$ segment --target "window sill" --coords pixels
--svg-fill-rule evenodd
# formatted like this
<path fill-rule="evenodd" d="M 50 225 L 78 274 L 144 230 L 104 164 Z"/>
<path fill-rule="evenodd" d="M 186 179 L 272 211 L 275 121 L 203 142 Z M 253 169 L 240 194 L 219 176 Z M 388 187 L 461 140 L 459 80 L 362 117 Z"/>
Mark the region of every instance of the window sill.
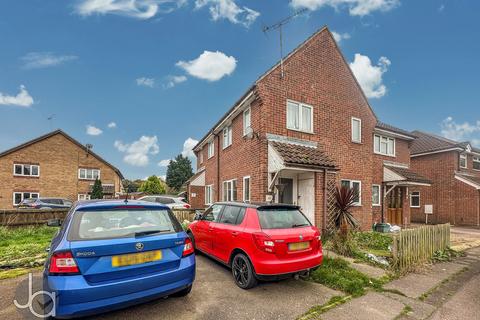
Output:
<path fill-rule="evenodd" d="M 222 146 L 222 150 L 226 150 L 227 149 L 231 146 L 233 145 L 231 143 L 230 145 L 223 147 Z"/>
<path fill-rule="evenodd" d="M 374 151 L 374 154 L 378 155 L 383 156 L 394 158 L 396 158 L 396 155 L 390 155 L 377 152 Z"/>
<path fill-rule="evenodd" d="M 14 174 L 13 176 L 17 178 L 30 178 L 37 179 L 41 177 L 39 175 L 37 176 L 20 175 L 18 175 Z"/>
<path fill-rule="evenodd" d="M 315 133 L 312 131 L 306 131 L 297 129 L 289 128 L 287 126 L 287 130 L 298 132 L 308 134 L 314 135 Z"/>
<path fill-rule="evenodd" d="M 361 141 L 352 141 L 354 140 L 350 141 L 355 144 L 362 145 L 363 145 L 363 142 Z"/>
<path fill-rule="evenodd" d="M 410 208 L 420 209 L 422 207 L 420 206 L 410 206 Z"/>
<path fill-rule="evenodd" d="M 372 207 L 381 207 L 381 204 L 372 204 Z"/>
<path fill-rule="evenodd" d="M 85 181 L 96 181 L 96 179 L 92 179 L 82 178 L 78 178 L 78 180 Z M 102 178 L 98 177 L 99 180 Z"/>

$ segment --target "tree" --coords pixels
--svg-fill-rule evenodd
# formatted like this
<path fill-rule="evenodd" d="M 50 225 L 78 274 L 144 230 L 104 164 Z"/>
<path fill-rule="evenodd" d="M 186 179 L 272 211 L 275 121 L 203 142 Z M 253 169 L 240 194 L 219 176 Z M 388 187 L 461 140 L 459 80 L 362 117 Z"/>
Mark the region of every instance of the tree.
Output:
<path fill-rule="evenodd" d="M 352 188 L 343 186 L 340 188 L 337 187 L 335 195 L 336 197 L 336 212 L 334 218 L 335 224 L 337 229 L 339 229 L 342 235 L 346 235 L 349 228 L 357 228 L 358 223 L 350 211 L 355 204 L 358 198 L 358 193 Z"/>
<path fill-rule="evenodd" d="M 103 199 L 103 189 L 101 181 L 97 178 L 94 183 L 91 194 L 91 199 Z"/>
<path fill-rule="evenodd" d="M 157 176 L 153 175 L 152 175 L 145 181 L 144 181 L 138 189 L 138 191 L 143 192 L 147 194 L 165 194 L 165 186 L 162 182 Z"/>
<path fill-rule="evenodd" d="M 167 169 L 166 182 L 169 187 L 173 189 L 177 192 L 181 190 L 182 186 L 193 176 L 193 171 L 190 159 L 187 157 L 185 157 L 180 153 L 174 160 L 170 161 Z"/>
<path fill-rule="evenodd" d="M 137 192 L 143 181 L 139 179 L 133 180 L 124 179 L 122 182 L 124 190 L 129 193 Z"/>

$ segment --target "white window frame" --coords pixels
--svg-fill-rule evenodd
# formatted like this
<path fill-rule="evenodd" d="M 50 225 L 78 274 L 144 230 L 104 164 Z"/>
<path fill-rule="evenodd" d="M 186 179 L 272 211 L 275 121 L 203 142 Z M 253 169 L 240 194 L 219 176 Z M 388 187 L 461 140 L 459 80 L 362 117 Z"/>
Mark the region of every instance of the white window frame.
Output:
<path fill-rule="evenodd" d="M 232 145 L 232 126 L 230 125 L 228 126 L 226 126 L 222 131 L 222 148 L 225 149 L 231 145 Z"/>
<path fill-rule="evenodd" d="M 242 193 L 242 197 L 244 202 L 250 202 L 251 200 L 251 177 L 249 176 L 245 176 L 244 178 L 243 176 Z M 245 196 L 246 192 L 245 193 L 246 188 L 245 188 L 247 184 L 246 185 L 246 180 L 248 180 L 248 200 Z"/>
<path fill-rule="evenodd" d="M 476 156 L 477 157 L 473 157 L 473 164 L 477 163 L 480 164 L 480 157 Z M 472 168 L 473 170 L 480 171 L 480 169 L 475 169 L 473 165 Z"/>
<path fill-rule="evenodd" d="M 77 195 L 77 199 L 78 201 L 89 200 L 91 199 L 91 195 L 86 193 L 80 193 Z"/>
<path fill-rule="evenodd" d="M 211 205 L 213 201 L 213 185 L 206 185 L 205 188 L 205 205 Z"/>
<path fill-rule="evenodd" d="M 86 180 L 95 181 L 96 179 L 97 178 L 93 178 L 94 174 L 93 175 L 94 171 L 97 171 L 98 173 L 97 179 L 98 178 L 100 181 L 101 177 L 101 173 L 100 169 L 84 168 L 79 168 L 78 171 L 78 179 L 82 180 Z M 87 175 L 88 170 L 91 170 L 92 173 L 92 178 L 88 178 L 88 173 Z M 83 178 L 81 173 L 84 169 L 85 173 L 84 177 Z"/>
<path fill-rule="evenodd" d="M 237 191 L 237 198 L 238 198 L 238 186 L 237 179 L 233 179 L 229 180 L 223 181 L 222 186 L 222 200 L 226 202 L 234 202 L 238 200 L 239 199 L 234 199 L 233 198 L 234 192 L 233 183 L 235 180 Z M 227 192 L 227 199 L 225 199 L 224 194 L 225 196 L 225 191 Z M 227 186 L 227 190 L 225 190 L 225 186 L 226 184 Z"/>
<path fill-rule="evenodd" d="M 376 184 L 372 184 L 372 206 L 379 207 L 377 206 L 381 206 L 382 192 L 382 190 L 381 185 Z M 373 198 L 373 192 L 374 188 L 378 188 L 378 203 L 374 203 Z"/>
<path fill-rule="evenodd" d="M 251 128 L 251 109 L 249 106 L 243 113 L 243 136 L 246 136 L 248 133 L 248 129 Z M 248 127 L 247 124 L 247 118 L 248 120 Z"/>
<path fill-rule="evenodd" d="M 40 177 L 40 165 L 34 164 L 28 164 L 18 163 L 14 163 L 13 168 L 13 174 L 14 176 L 29 177 Z M 22 174 L 17 174 L 15 171 L 16 166 L 21 166 L 22 170 Z M 28 175 L 24 174 L 24 169 L 26 166 L 30 167 L 30 174 Z M 37 167 L 37 170 L 38 174 L 34 175 L 35 174 L 31 174 L 32 170 L 32 167 Z"/>
<path fill-rule="evenodd" d="M 353 206 L 362 206 L 362 182 L 358 180 L 342 179 L 341 178 L 341 183 L 349 181 L 349 186 L 352 190 L 353 188 L 354 183 L 358 183 L 359 185 L 359 202 L 354 203 Z"/>
<path fill-rule="evenodd" d="M 214 140 L 212 140 L 208 142 L 207 147 L 207 153 L 208 159 L 212 158 L 215 154 L 215 145 Z"/>
<path fill-rule="evenodd" d="M 40 197 L 40 193 L 38 192 L 33 192 L 23 191 L 25 192 L 18 191 L 14 191 L 12 195 L 12 200 L 13 206 L 18 206 L 19 204 L 20 203 L 15 203 L 15 195 L 17 194 L 21 194 L 21 198 L 20 202 L 24 200 L 25 199 L 24 196 L 26 193 L 30 193 L 30 199 L 32 194 L 38 195 L 37 196 L 38 199 Z"/>
<path fill-rule="evenodd" d="M 460 154 L 459 157 L 459 167 L 463 169 L 468 169 L 468 158 L 466 154 Z M 462 162 L 463 158 L 465 161 L 465 166 L 462 166 Z"/>
<path fill-rule="evenodd" d="M 413 191 L 412 193 L 411 191 L 410 198 L 410 207 L 413 208 L 420 208 L 421 206 L 421 195 L 420 191 Z M 418 197 L 418 206 L 416 206 L 412 205 L 412 200 L 414 197 Z"/>
<path fill-rule="evenodd" d="M 198 158 L 199 164 L 202 164 L 203 162 L 203 150 L 204 149 L 200 150 L 198 154 Z"/>
<path fill-rule="evenodd" d="M 299 102 L 292 100 L 287 99 L 286 110 L 286 125 L 287 129 L 306 133 L 314 133 L 313 123 L 315 122 L 313 120 L 314 116 L 313 111 L 313 107 L 310 105 Z M 298 113 L 299 117 L 298 128 L 290 127 L 289 128 L 288 122 L 289 124 L 288 113 L 288 108 L 289 104 L 296 104 L 298 108 Z M 310 131 L 303 128 L 303 109 L 304 107 L 310 109 Z"/>
<path fill-rule="evenodd" d="M 373 142 L 374 149 L 374 153 L 377 154 L 391 157 L 395 157 L 396 155 L 396 142 L 395 138 L 390 137 L 386 136 L 378 135 L 380 134 L 375 134 L 374 137 L 374 144 Z M 393 153 L 388 153 L 388 144 L 391 140 L 393 143 Z M 381 152 L 381 147 L 382 143 L 387 143 L 386 150 L 387 150 L 386 153 Z M 377 138 L 379 138 L 379 148 L 377 151 L 375 140 Z M 382 141 L 382 140 L 386 140 L 387 141 Z"/>
<path fill-rule="evenodd" d="M 362 143 L 362 120 L 358 118 L 352 117 L 351 120 L 351 138 L 352 142 L 357 143 Z M 359 130 L 358 135 L 358 139 L 357 141 L 354 137 L 354 122 L 358 122 L 359 127 L 358 125 Z"/>

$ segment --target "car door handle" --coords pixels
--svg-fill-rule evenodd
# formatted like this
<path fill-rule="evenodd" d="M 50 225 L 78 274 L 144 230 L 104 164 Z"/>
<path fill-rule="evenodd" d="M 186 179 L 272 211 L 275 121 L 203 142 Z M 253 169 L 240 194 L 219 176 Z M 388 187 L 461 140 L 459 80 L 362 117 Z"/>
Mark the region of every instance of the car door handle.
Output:
<path fill-rule="evenodd" d="M 239 235 L 239 232 L 237 232 L 233 231 L 232 234 L 233 237 L 235 237 Z"/>

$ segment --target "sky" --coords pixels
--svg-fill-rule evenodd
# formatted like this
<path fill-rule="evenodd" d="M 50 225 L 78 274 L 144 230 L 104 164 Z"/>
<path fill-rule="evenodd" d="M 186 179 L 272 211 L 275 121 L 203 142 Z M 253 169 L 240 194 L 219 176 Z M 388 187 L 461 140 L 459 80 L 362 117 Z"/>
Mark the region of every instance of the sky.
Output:
<path fill-rule="evenodd" d="M 1 0 L 0 8 L 0 150 L 8 149 L 59 127 L 81 142 L 94 144 L 93 150 L 119 168 L 127 179 L 144 178 L 153 174 L 164 177 L 169 160 L 181 153 L 194 159 L 191 149 L 257 78 L 279 60 L 278 32 L 263 33 L 261 29 L 303 9 L 307 9 L 283 28 L 285 53 L 293 49 L 322 26 L 328 25 L 380 120 L 407 130 L 418 129 L 461 141 L 468 140 L 480 147 L 480 40 L 480 1 L 465 0 L 214 0 Z"/>

